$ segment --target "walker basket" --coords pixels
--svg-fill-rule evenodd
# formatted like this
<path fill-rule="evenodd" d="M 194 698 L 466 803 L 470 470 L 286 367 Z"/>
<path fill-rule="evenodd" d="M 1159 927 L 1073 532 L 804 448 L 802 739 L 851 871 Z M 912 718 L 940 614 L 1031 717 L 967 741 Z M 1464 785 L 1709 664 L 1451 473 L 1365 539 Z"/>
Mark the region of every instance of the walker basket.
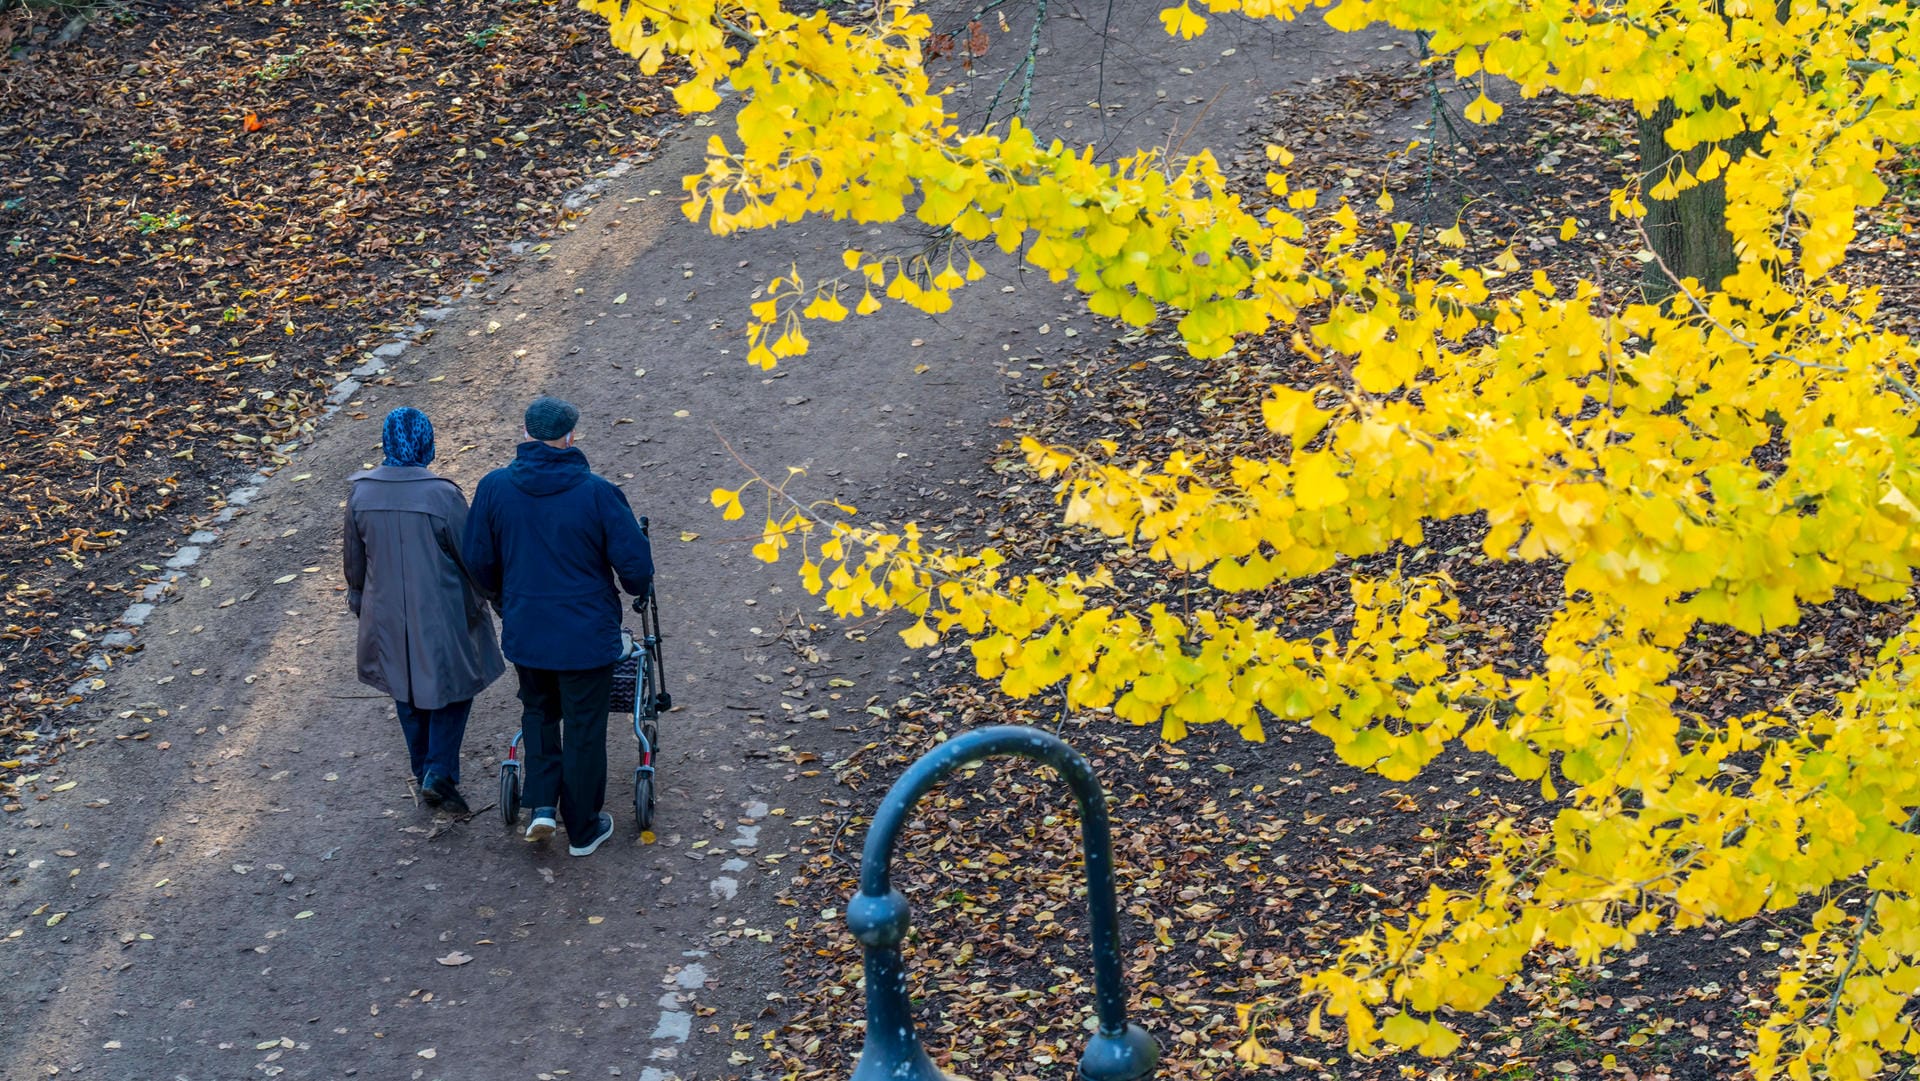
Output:
<path fill-rule="evenodd" d="M 633 654 L 617 662 L 613 668 L 611 698 L 609 704 L 609 713 L 618 714 L 630 713 L 634 708 L 642 651 L 636 649 Z"/>

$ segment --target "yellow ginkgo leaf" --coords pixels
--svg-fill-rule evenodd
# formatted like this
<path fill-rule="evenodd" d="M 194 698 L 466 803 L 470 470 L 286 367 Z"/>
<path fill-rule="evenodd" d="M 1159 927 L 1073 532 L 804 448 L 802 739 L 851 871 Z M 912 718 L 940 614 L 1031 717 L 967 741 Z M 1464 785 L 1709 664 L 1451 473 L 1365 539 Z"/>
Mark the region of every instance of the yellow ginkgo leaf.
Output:
<path fill-rule="evenodd" d="M 1297 456 L 1294 465 L 1294 499 L 1304 510 L 1318 510 L 1340 503 L 1348 497 L 1349 489 L 1335 470 L 1335 462 L 1331 455 L 1323 451 Z"/>
<path fill-rule="evenodd" d="M 1177 36 L 1183 39 L 1190 39 L 1204 32 L 1207 26 L 1207 20 L 1192 9 L 1189 3 L 1183 2 L 1177 7 L 1170 7 L 1160 11 L 1160 18 L 1168 34 Z"/>

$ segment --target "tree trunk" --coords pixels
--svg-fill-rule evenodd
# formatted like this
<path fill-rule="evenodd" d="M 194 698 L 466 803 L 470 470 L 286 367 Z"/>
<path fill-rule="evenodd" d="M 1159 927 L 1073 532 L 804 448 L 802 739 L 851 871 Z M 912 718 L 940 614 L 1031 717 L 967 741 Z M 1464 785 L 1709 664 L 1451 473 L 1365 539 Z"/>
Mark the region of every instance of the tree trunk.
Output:
<path fill-rule="evenodd" d="M 1761 146 L 1763 132 L 1744 131 L 1722 144 L 1701 144 L 1678 156 L 1666 141 L 1664 132 L 1679 113 L 1671 101 L 1663 101 L 1653 115 L 1638 122 L 1639 157 L 1643 200 L 1649 208 L 1644 223 L 1654 252 L 1667 264 L 1664 271 L 1658 260 L 1647 263 L 1643 289 L 1649 300 L 1665 298 L 1677 290 L 1672 277 L 1697 279 L 1708 290 L 1717 289 L 1739 266 L 1725 222 L 1726 208 L 1724 172 L 1710 182 L 1696 184 L 1671 200 L 1657 201 L 1645 196 L 1669 172 L 1683 165 L 1689 174 L 1696 174 L 1701 161 L 1717 146 L 1725 150 L 1733 162 Z M 1790 13 L 1792 0 L 1775 0 L 1773 13 L 1776 23 L 1785 23 Z"/>
<path fill-rule="evenodd" d="M 1695 174 L 1707 155 L 1718 145 L 1736 160 L 1748 149 L 1759 146 L 1759 133 L 1745 133 L 1723 144 L 1698 144 L 1684 153 L 1675 152 L 1665 141 L 1665 131 L 1678 114 L 1670 100 L 1638 122 L 1642 197 L 1648 209 L 1644 223 L 1652 249 L 1660 259 L 1647 263 L 1643 288 L 1650 299 L 1665 298 L 1677 289 L 1667 271 L 1680 278 L 1696 278 L 1708 290 L 1716 289 L 1739 266 L 1725 222 L 1726 203 L 1724 175 L 1692 186 L 1669 200 L 1656 200 L 1646 195 L 1664 178 L 1682 169 Z"/>

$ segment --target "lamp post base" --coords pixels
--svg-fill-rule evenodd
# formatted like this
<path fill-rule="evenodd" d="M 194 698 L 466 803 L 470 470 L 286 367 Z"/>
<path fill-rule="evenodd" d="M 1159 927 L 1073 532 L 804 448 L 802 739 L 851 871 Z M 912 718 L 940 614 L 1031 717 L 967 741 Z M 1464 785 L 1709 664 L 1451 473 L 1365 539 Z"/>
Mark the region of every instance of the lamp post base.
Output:
<path fill-rule="evenodd" d="M 916 1041 L 908 1046 L 894 1041 L 887 1041 L 877 1048 L 872 1041 L 863 1049 L 850 1081 L 954 1081 L 951 1077 L 938 1069 Z"/>
<path fill-rule="evenodd" d="M 1159 1053 L 1156 1041 L 1138 1024 L 1128 1024 L 1123 1032 L 1116 1034 L 1098 1032 L 1091 1040 L 1080 1061 L 1079 1076 L 1085 1081 L 1134 1081 L 1151 1076 L 1157 1065 Z"/>

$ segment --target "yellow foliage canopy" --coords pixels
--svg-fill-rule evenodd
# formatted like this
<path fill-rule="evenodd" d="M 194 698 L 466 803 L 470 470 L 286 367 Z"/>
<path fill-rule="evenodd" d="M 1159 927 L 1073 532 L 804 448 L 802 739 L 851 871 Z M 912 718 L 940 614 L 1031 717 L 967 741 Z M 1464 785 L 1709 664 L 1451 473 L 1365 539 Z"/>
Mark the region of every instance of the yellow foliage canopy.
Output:
<path fill-rule="evenodd" d="M 913 527 L 886 533 L 792 502 L 771 484 L 760 555 L 800 554 L 802 581 L 842 616 L 905 608 L 914 647 L 965 634 L 980 672 L 1017 696 L 1063 685 L 1068 703 L 1180 734 L 1219 721 L 1261 740 L 1264 719 L 1310 724 L 1349 762 L 1404 780 L 1456 742 L 1570 799 L 1545 840 L 1502 825 L 1477 889 L 1433 892 L 1403 924 L 1359 934 L 1307 985 L 1363 1054 L 1385 1043 L 1445 1055 L 1458 1040 L 1435 1011 L 1483 1008 L 1543 943 L 1598 959 L 1658 929 L 1737 919 L 1864 886 L 1864 905 L 1827 909 L 1783 973 L 1752 1064 L 1757 1076 L 1865 1078 L 1920 1044 L 1905 1004 L 1920 980 L 1919 626 L 1891 643 L 1871 677 L 1810 723 L 1756 713 L 1707 730 L 1683 726 L 1673 707 L 1676 648 L 1698 624 L 1777 629 L 1844 588 L 1881 601 L 1906 597 L 1920 553 L 1920 463 L 1914 345 L 1875 321 L 1876 293 L 1830 283 L 1862 208 L 1884 196 L 1875 164 L 1915 140 L 1920 17 L 1906 4 L 1721 0 L 1337 0 L 1326 19 L 1342 30 L 1380 23 L 1422 32 L 1458 75 L 1627 101 L 1646 114 L 1665 98 L 1681 110 L 1666 138 L 1676 149 L 1763 131 L 1757 153 L 1709 156 L 1689 183 L 1722 175 L 1741 269 L 1714 291 L 1688 281 L 1670 304 L 1609 307 L 1585 283 L 1564 296 L 1545 281 L 1495 296 L 1480 271 L 1451 262 L 1434 278 L 1405 283 L 1344 207 L 1322 213 L 1277 170 L 1267 181 L 1286 209 L 1248 211 L 1205 150 L 1176 162 L 1148 149 L 1107 162 L 1010 121 L 1003 130 L 962 131 L 922 70 L 931 28 L 909 1 L 895 0 L 859 26 L 784 11 L 775 0 L 584 0 L 649 72 L 676 55 L 692 68 L 676 99 L 689 112 L 716 109 L 722 81 L 741 96 L 731 136 L 711 139 L 705 171 L 686 179 L 687 213 L 720 233 L 826 215 L 881 222 L 911 215 L 955 238 L 943 257 L 846 256 L 844 279 L 782 275 L 753 309 L 750 359 L 764 366 L 805 351 L 804 321 L 871 313 L 889 299 L 938 313 L 981 271 L 971 252 L 991 242 L 1081 289 L 1093 311 L 1143 326 L 1170 314 L 1194 357 L 1211 357 L 1279 322 L 1299 325 L 1297 344 L 1346 358 L 1350 385 L 1272 389 L 1263 418 L 1292 448 L 1286 455 L 1134 465 L 1028 442 L 1029 465 L 1057 484 L 1065 524 L 1095 529 L 1239 594 L 1422 538 L 1429 522 L 1482 513 L 1489 557 L 1560 563 L 1567 593 L 1545 632 L 1542 665 L 1524 676 L 1455 667 L 1436 633 L 1458 612 L 1444 579 L 1355 580 L 1353 632 L 1298 641 L 1240 616 L 1113 604 L 1106 575 L 1011 575 L 996 552 L 932 551 Z M 1181 0 L 1162 15 L 1168 33 L 1193 38 L 1224 13 L 1288 20 L 1321 0 Z M 713 503 L 738 518 L 741 492 L 721 489 Z M 1482 95 L 1471 119 L 1493 123 L 1500 107 Z M 1639 193 L 1620 191 L 1616 210 L 1639 213 Z M 1767 467 L 1753 453 L 1768 443 L 1786 452 Z M 1758 769 L 1722 769 L 1738 753 Z"/>

